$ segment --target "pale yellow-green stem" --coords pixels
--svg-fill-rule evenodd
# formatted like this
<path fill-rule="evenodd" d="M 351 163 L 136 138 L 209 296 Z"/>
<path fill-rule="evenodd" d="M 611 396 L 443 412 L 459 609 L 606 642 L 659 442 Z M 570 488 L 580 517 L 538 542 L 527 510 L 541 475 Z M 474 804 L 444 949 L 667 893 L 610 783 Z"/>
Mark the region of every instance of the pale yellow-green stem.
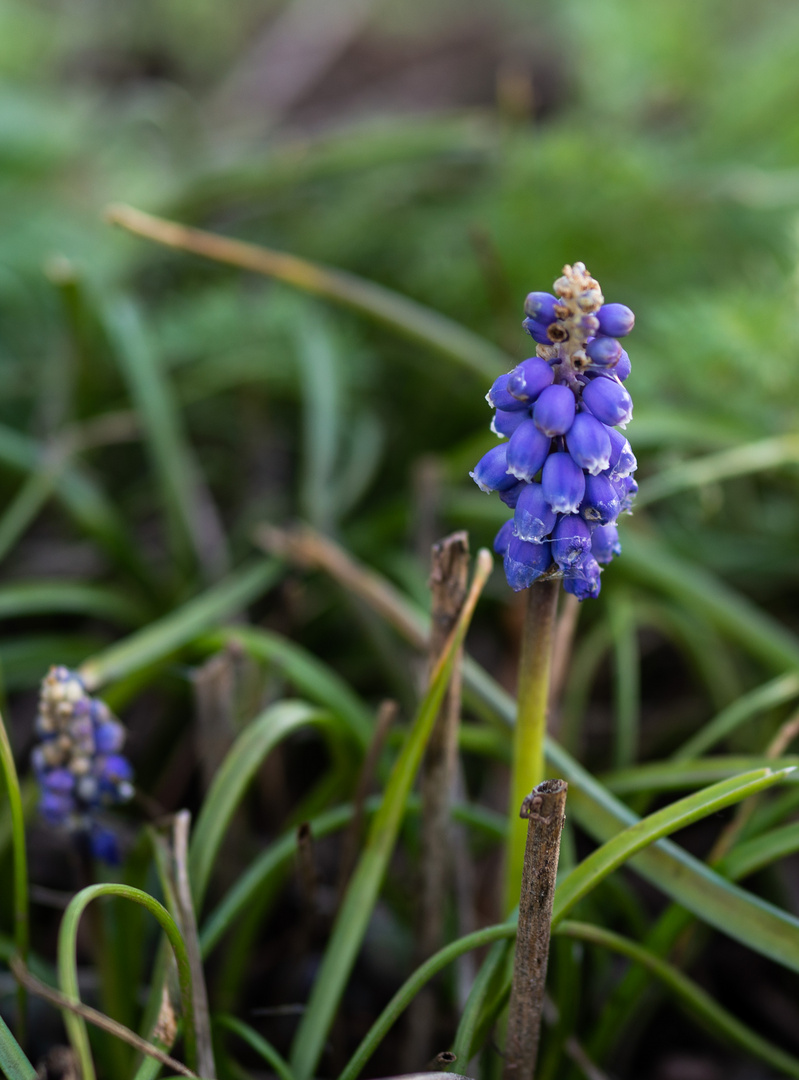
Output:
<path fill-rule="evenodd" d="M 506 852 L 504 902 L 505 913 L 512 911 L 519 902 L 528 822 L 519 817 L 519 807 L 534 787 L 544 779 L 544 752 L 556 607 L 560 581 L 555 579 L 536 582 L 528 589 L 519 665 L 516 720 L 509 808 L 510 822 Z"/>

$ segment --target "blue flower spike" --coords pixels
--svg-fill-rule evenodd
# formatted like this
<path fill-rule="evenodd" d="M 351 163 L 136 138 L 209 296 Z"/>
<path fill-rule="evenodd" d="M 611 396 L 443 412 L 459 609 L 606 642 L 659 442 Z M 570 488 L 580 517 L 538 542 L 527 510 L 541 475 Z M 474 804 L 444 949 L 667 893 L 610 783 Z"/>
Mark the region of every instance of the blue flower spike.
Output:
<path fill-rule="evenodd" d="M 630 513 L 637 486 L 633 476 L 638 464 L 622 429 L 632 420 L 632 398 L 623 384 L 630 374 L 630 359 L 618 339 L 628 336 L 634 325 L 634 313 L 623 304 L 605 302 L 599 285 L 581 262 L 565 266 L 561 277 L 554 283 L 553 292 L 531 292 L 525 300 L 523 327 L 537 344 L 536 354 L 496 380 L 486 399 L 496 411 L 490 430 L 510 440 L 489 451 L 471 474 L 483 491 L 498 491 L 503 502 L 516 513 L 498 532 L 494 550 L 503 557 L 507 583 L 518 592 L 542 578 L 562 578 L 565 590 L 581 601 L 599 596 L 601 572 L 621 551 L 616 521 L 620 514 Z M 70 797 L 52 786 L 48 797 L 54 800 Z"/>
<path fill-rule="evenodd" d="M 126 802 L 133 797 L 132 768 L 121 752 L 126 734 L 124 727 L 112 714 L 104 702 L 89 695 L 79 675 L 63 666 L 52 667 L 42 683 L 35 729 L 38 741 L 32 753 L 31 762 L 41 793 L 39 808 L 41 815 L 50 825 L 64 827 L 70 832 L 87 836 L 93 854 L 104 862 L 119 862 L 119 849 L 114 834 L 96 819 L 106 808 Z"/>

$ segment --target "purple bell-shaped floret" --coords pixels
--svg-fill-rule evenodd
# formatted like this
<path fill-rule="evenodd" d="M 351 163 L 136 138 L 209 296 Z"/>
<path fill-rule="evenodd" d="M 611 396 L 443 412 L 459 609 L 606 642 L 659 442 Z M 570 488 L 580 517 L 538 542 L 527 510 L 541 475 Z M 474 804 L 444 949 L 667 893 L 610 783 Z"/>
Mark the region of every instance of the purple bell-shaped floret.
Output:
<path fill-rule="evenodd" d="M 550 451 L 551 439 L 540 431 L 532 419 L 519 426 L 507 445 L 507 470 L 512 484 L 517 480 L 531 481 L 542 467 Z"/>
<path fill-rule="evenodd" d="M 563 585 L 565 591 L 576 596 L 579 601 L 591 598 L 595 598 L 599 595 L 601 587 L 600 574 L 600 568 L 594 556 L 587 553 L 580 558 L 568 571 L 564 572 Z"/>
<path fill-rule="evenodd" d="M 553 383 L 554 375 L 552 367 L 539 357 L 532 357 L 522 362 L 510 373 L 506 386 L 507 391 L 514 397 L 528 405 L 532 404 L 545 389 Z"/>
<path fill-rule="evenodd" d="M 621 545 L 619 539 L 617 526 L 613 522 L 605 525 L 598 525 L 592 528 L 591 535 L 591 553 L 599 564 L 606 565 L 610 563 L 615 556 L 621 554 Z"/>
<path fill-rule="evenodd" d="M 590 381 L 583 389 L 582 400 L 593 415 L 605 425 L 626 427 L 633 415 L 633 402 L 629 393 L 620 382 L 611 377 L 601 376 Z"/>
<path fill-rule="evenodd" d="M 531 543 L 514 536 L 510 540 L 504 555 L 504 568 L 508 583 L 514 591 L 520 591 L 529 587 L 538 578 L 549 569 L 551 562 L 551 553 L 548 545 Z"/>
<path fill-rule="evenodd" d="M 492 420 L 490 427 L 491 431 L 498 436 L 509 438 L 515 431 L 521 423 L 530 418 L 528 410 L 520 411 L 508 411 L 497 409 Z"/>
<path fill-rule="evenodd" d="M 587 411 L 577 414 L 568 435 L 567 441 L 569 453 L 580 469 L 584 469 L 593 475 L 598 475 L 609 467 L 611 448 L 610 439 L 605 426 Z"/>
<path fill-rule="evenodd" d="M 585 496 L 581 505 L 580 513 L 589 522 L 605 525 L 615 520 L 620 512 L 621 500 L 612 482 L 607 476 L 601 475 L 596 476 L 588 475 L 586 479 Z"/>
<path fill-rule="evenodd" d="M 470 475 L 481 490 L 487 493 L 507 490 L 515 485 L 518 479 L 507 474 L 507 455 L 509 443 L 504 443 L 490 449 L 479 461 Z"/>
<path fill-rule="evenodd" d="M 526 403 L 512 396 L 506 388 L 511 373 L 506 373 L 497 378 L 485 398 L 493 408 L 508 412 L 525 411 L 528 407 Z"/>
<path fill-rule="evenodd" d="M 493 544 L 493 549 L 496 554 L 502 556 L 505 554 L 509 543 L 514 534 L 514 520 L 510 519 L 504 523 L 495 536 Z"/>
<path fill-rule="evenodd" d="M 573 565 L 583 556 L 591 551 L 591 535 L 589 527 L 579 515 L 569 514 L 559 518 L 553 533 L 552 551 L 553 557 L 560 567 L 564 569 Z"/>
<path fill-rule="evenodd" d="M 574 395 L 568 386 L 557 384 L 544 389 L 535 404 L 533 412 L 534 423 L 543 434 L 552 437 L 566 434 L 571 427 L 575 417 L 576 407 Z"/>
<path fill-rule="evenodd" d="M 557 452 L 550 455 L 545 462 L 542 473 L 542 487 L 545 499 L 552 510 L 560 514 L 570 514 L 578 511 L 585 492 L 585 475 L 582 469 L 568 453 Z"/>
<path fill-rule="evenodd" d="M 525 485 L 516 505 L 513 522 L 515 534 L 523 540 L 534 543 L 541 543 L 552 531 L 556 524 L 557 516 L 548 504 L 541 484 L 531 483 Z"/>
<path fill-rule="evenodd" d="M 597 314 L 600 332 L 604 335 L 616 338 L 628 335 L 633 328 L 635 320 L 634 314 L 630 308 L 622 304 L 617 303 L 603 304 Z"/>
<path fill-rule="evenodd" d="M 551 293 L 538 291 L 527 294 L 524 304 L 524 312 L 527 317 L 545 325 L 552 323 L 557 318 L 555 309 L 561 301 Z"/>
<path fill-rule="evenodd" d="M 601 368 L 611 368 L 616 365 L 621 356 L 622 347 L 614 338 L 606 337 L 597 337 L 587 344 L 585 351 L 595 366 Z"/>

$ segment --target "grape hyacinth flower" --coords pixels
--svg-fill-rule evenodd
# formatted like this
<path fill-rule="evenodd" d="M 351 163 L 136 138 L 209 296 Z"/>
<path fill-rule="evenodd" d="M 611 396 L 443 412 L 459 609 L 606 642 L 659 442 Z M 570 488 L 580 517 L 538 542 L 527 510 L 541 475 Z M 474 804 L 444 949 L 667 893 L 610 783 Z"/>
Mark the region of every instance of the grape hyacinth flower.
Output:
<path fill-rule="evenodd" d="M 133 795 L 132 768 L 121 752 L 126 734 L 124 727 L 112 714 L 104 702 L 88 694 L 79 675 L 63 666 L 54 666 L 42 682 L 36 726 L 37 744 L 32 753 L 31 762 L 41 793 L 39 809 L 42 816 L 50 825 L 66 827 L 71 833 L 87 835 L 91 852 L 97 858 L 114 864 L 120 860 L 116 835 L 98 820 L 98 815 L 104 808 L 128 801 Z"/>
<path fill-rule="evenodd" d="M 518 592 L 540 579 L 562 578 L 565 590 L 581 600 L 599 595 L 601 570 L 621 551 L 616 523 L 620 513 L 630 513 L 637 485 L 632 476 L 638 465 L 628 441 L 622 431 L 632 418 L 633 401 L 624 383 L 630 372 L 630 359 L 618 340 L 633 330 L 634 314 L 626 305 L 605 302 L 599 286 L 582 263 L 566 266 L 553 287 L 555 293 L 533 292 L 526 297 L 524 328 L 537 344 L 536 354 L 496 380 L 486 398 L 496 412 L 490 429 L 499 437 L 509 439 L 486 453 L 471 474 L 483 491 L 497 491 L 514 514 L 497 535 L 494 549 L 502 555 L 508 584 Z"/>

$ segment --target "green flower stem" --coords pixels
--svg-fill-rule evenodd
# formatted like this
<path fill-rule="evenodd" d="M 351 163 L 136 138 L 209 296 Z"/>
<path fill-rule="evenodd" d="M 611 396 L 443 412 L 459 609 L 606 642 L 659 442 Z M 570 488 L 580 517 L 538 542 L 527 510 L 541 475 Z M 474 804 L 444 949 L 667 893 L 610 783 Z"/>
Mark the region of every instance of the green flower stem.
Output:
<path fill-rule="evenodd" d="M 13 865 L 14 940 L 17 954 L 27 964 L 29 937 L 27 866 L 23 803 L 12 751 L 4 723 L 0 715 L 0 765 L 3 771 L 10 807 L 12 827 Z M 18 1042 L 25 1044 L 26 1001 L 27 997 L 24 987 L 19 986 L 17 993 L 18 1010 L 17 1023 Z"/>
<path fill-rule="evenodd" d="M 512 911 L 519 902 L 528 822 L 519 817 L 519 808 L 532 789 L 544 779 L 544 751 L 551 662 L 559 581 L 555 579 L 536 583 L 528 591 L 519 665 L 517 705 L 509 811 L 510 825 L 507 844 L 504 907 L 506 913 Z"/>

